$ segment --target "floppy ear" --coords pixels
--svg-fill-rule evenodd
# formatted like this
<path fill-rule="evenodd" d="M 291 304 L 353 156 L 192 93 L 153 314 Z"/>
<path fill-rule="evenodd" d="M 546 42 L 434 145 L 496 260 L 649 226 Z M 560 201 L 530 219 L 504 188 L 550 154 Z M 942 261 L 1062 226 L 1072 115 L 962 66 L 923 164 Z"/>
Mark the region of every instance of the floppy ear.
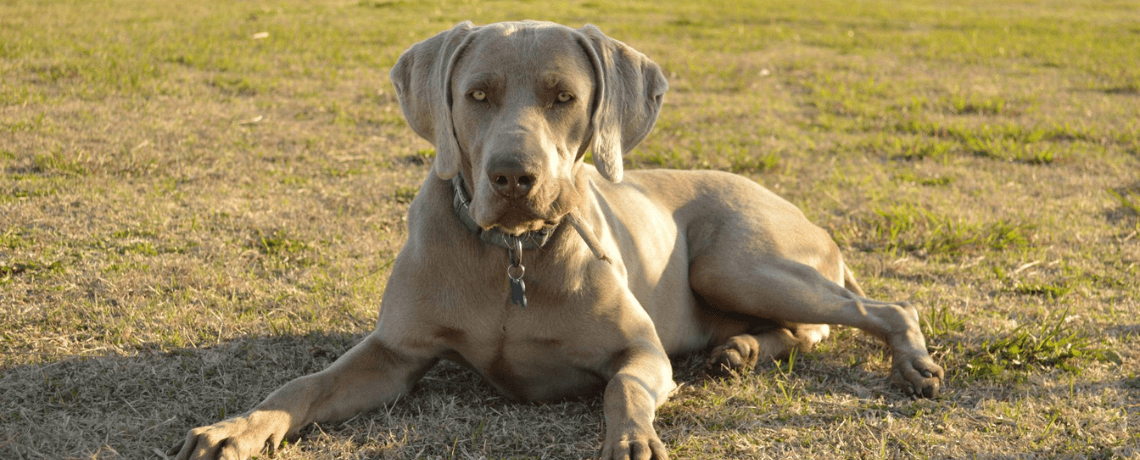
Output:
<path fill-rule="evenodd" d="M 596 85 L 595 103 L 592 121 L 594 132 L 591 146 L 595 165 L 600 173 L 612 182 L 620 182 L 623 174 L 622 154 L 631 150 L 647 136 L 657 120 L 668 85 L 659 66 L 644 55 L 621 42 L 608 37 L 593 25 L 587 25 L 580 30 L 586 37 L 586 50 L 595 67 Z"/>
<path fill-rule="evenodd" d="M 452 67 L 469 39 L 474 28 L 470 21 L 465 21 L 444 32 L 414 45 L 402 54 L 390 72 L 390 78 L 396 90 L 402 111 L 411 128 L 419 135 L 433 144 L 436 149 L 436 158 L 433 164 L 433 170 L 442 179 L 450 179 L 458 173 L 460 160 L 460 150 L 454 131 L 451 113 L 451 94 L 450 87 Z"/>

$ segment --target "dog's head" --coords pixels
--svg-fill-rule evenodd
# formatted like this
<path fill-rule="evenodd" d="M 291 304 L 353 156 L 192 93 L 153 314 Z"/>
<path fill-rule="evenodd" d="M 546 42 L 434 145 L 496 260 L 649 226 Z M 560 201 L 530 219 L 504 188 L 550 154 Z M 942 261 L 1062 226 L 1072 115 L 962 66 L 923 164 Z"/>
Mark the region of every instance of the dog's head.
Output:
<path fill-rule="evenodd" d="M 433 171 L 445 181 L 460 173 L 472 192 L 471 215 L 483 229 L 497 227 L 512 235 L 535 230 L 557 221 L 576 206 L 587 189 L 578 172 L 587 149 L 592 150 L 595 166 L 609 181 L 618 182 L 622 179 L 622 154 L 634 148 L 650 131 L 658 116 L 667 84 L 659 67 L 642 54 L 589 25 L 577 30 L 551 23 L 526 21 L 475 27 L 468 21 L 415 45 L 402 54 L 390 74 L 404 114 L 414 131 L 437 147 Z"/>

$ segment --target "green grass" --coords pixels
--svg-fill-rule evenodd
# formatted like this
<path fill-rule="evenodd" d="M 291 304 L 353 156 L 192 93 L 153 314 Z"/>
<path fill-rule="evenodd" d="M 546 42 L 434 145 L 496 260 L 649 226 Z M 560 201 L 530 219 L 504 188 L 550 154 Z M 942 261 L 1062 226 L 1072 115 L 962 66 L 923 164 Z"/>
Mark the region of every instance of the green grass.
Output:
<path fill-rule="evenodd" d="M 909 401 L 885 382 L 889 364 L 877 340 L 841 327 L 815 351 L 722 380 L 701 375 L 702 356 L 678 357 L 674 367 L 681 389 L 659 412 L 657 428 L 675 458 L 972 458 L 976 457 L 1129 458 L 1140 452 L 1138 382 L 1140 295 L 1140 115 L 1136 112 L 1140 11 L 1130 2 L 746 2 L 525 2 L 299 1 L 167 3 L 115 0 L 0 3 L 0 458 L 156 458 L 194 426 L 246 410 L 287 380 L 324 368 L 371 328 L 396 253 L 408 236 L 403 218 L 435 154 L 406 126 L 386 73 L 403 49 L 463 20 L 547 19 L 575 26 L 592 23 L 658 61 L 671 84 L 656 130 L 626 159 L 628 168 L 720 169 L 749 176 L 795 203 L 836 237 L 862 285 L 875 298 L 912 301 L 919 307 L 929 349 L 948 370 L 945 395 L 930 401 Z M 351 420 L 308 429 L 275 458 L 580 458 L 595 455 L 603 433 L 600 397 L 533 405 L 511 402 L 459 366 L 440 366 L 399 403 Z"/>
<path fill-rule="evenodd" d="M 1121 206 L 1122 211 L 1133 218 L 1140 217 L 1140 186 L 1137 190 L 1125 190 L 1119 191 L 1108 189 L 1107 192 L 1118 201 Z"/>
<path fill-rule="evenodd" d="M 1046 318 L 1041 322 L 1030 322 L 991 340 L 987 340 L 982 343 L 980 352 L 971 357 L 965 365 L 967 375 L 977 378 L 1001 378 L 1011 374 L 1018 378 L 1025 378 L 1027 372 L 1015 372 L 1030 369 L 1047 369 L 1054 368 L 1079 375 L 1090 362 L 1121 364 L 1121 357 L 1114 351 L 1104 346 L 1099 338 L 1091 337 L 1085 332 L 1071 330 L 1066 323 L 1069 319 L 1067 310 L 1054 318 Z"/>
<path fill-rule="evenodd" d="M 1022 250 L 1031 247 L 1034 230 L 1033 225 L 1001 220 L 987 223 L 965 222 L 911 205 L 892 205 L 872 210 L 872 214 L 854 222 L 850 228 L 842 231 L 836 236 L 846 243 L 865 251 L 904 252 L 919 254 L 924 257 L 935 256 L 958 258 L 965 255 L 991 251 Z M 923 185 L 943 185 L 941 180 L 927 180 Z"/>

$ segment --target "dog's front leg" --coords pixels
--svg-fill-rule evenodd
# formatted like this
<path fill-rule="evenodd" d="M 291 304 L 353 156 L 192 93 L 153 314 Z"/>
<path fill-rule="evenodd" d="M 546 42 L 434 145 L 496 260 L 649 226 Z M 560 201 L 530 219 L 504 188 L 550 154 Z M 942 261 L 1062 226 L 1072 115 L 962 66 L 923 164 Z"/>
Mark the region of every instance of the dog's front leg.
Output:
<path fill-rule="evenodd" d="M 373 334 L 363 340 L 325 370 L 293 380 L 271 394 L 260 404 L 248 413 L 207 426 L 191 429 L 179 450 L 176 460 L 221 459 L 246 459 L 268 448 L 271 452 L 283 439 L 296 436 L 300 429 L 312 422 L 344 419 L 390 402 L 410 388 L 436 360 L 428 358 L 417 358 L 402 354 L 382 342 Z"/>
<path fill-rule="evenodd" d="M 651 459 L 665 460 L 669 457 L 664 445 L 656 434 L 653 424 L 656 409 L 664 402 L 676 387 L 673 381 L 670 361 L 657 339 L 634 344 L 618 355 L 611 367 L 617 371 L 607 384 L 604 396 L 604 410 L 606 433 L 601 460 L 622 459 L 646 460 Z M 649 334 L 656 338 L 655 331 L 650 327 Z"/>

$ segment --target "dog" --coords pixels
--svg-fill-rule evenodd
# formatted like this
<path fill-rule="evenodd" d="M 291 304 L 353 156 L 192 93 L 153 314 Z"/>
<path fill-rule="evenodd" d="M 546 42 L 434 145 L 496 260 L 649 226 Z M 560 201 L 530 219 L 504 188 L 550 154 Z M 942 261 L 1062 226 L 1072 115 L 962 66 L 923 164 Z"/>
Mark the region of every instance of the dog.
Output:
<path fill-rule="evenodd" d="M 389 73 L 410 128 L 437 148 L 432 168 L 408 210 L 409 237 L 393 265 L 375 329 L 325 370 L 290 381 L 246 414 L 189 431 L 176 459 L 247 458 L 278 444 L 312 422 L 345 419 L 395 401 L 442 358 L 473 368 L 501 392 L 522 400 L 546 400 L 599 391 L 604 393 L 605 436 L 601 451 L 602 459 L 666 459 L 668 452 L 652 426 L 656 410 L 675 389 L 669 355 L 709 349 L 712 370 L 748 369 L 757 362 L 808 349 L 828 336 L 829 324 L 852 325 L 880 338 L 892 349 L 891 381 L 912 397 L 935 397 L 945 374 L 927 352 L 916 308 L 905 302 L 882 302 L 866 298 L 829 234 L 807 220 L 798 208 L 747 178 L 719 171 L 623 170 L 622 156 L 647 137 L 658 117 L 667 83 L 659 66 L 642 54 L 590 25 L 577 29 L 544 22 L 523 21 L 476 26 L 467 21 L 405 50 Z"/>

